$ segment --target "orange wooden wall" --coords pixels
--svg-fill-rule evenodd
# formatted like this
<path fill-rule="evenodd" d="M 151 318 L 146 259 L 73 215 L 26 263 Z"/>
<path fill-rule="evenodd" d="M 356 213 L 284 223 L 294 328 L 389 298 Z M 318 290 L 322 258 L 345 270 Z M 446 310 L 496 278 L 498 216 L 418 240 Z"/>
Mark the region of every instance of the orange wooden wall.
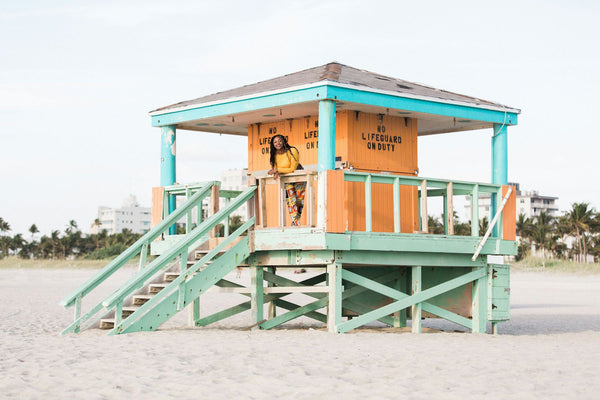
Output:
<path fill-rule="evenodd" d="M 336 156 L 349 168 L 359 172 L 384 173 L 404 175 L 418 175 L 417 146 L 417 121 L 409 118 L 349 111 L 341 111 L 336 114 Z M 249 172 L 269 170 L 269 144 L 272 137 L 277 134 L 286 136 L 290 145 L 297 147 L 300 153 L 300 161 L 304 166 L 318 164 L 318 116 L 313 116 L 281 121 L 268 124 L 252 124 L 248 129 Z M 364 198 L 364 183 L 345 182 L 344 187 L 345 196 L 339 199 L 339 204 L 344 207 L 344 217 L 348 230 L 365 230 Z M 373 184 L 372 191 L 372 226 L 374 231 L 393 232 L 393 190 L 391 185 Z M 411 233 L 418 229 L 418 213 L 417 190 L 412 187 L 401 187 L 401 232 Z M 277 226 L 278 217 L 276 213 L 278 197 L 275 184 L 266 189 L 268 215 L 267 226 Z M 328 202 L 335 200 L 328 198 Z"/>

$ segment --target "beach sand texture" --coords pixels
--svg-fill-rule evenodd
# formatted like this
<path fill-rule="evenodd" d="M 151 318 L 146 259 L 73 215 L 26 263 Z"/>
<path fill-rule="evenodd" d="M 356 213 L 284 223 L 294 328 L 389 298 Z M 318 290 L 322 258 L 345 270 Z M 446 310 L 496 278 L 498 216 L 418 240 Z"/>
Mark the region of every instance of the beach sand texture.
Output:
<path fill-rule="evenodd" d="M 1 269 L 0 277 L 0 398 L 5 399 L 200 399 L 340 399 L 468 399 L 489 398 L 536 399 L 600 399 L 600 276 L 558 275 L 538 273 L 512 273 L 512 320 L 499 325 L 500 334 L 495 336 L 454 332 L 458 327 L 445 321 L 425 319 L 422 326 L 449 331 L 416 335 L 388 329 L 361 329 L 342 335 L 329 334 L 318 324 L 305 319 L 268 331 L 242 330 L 251 323 L 249 312 L 204 328 L 187 328 L 187 309 L 162 326 L 159 331 L 107 336 L 105 331 L 95 329 L 65 336 L 59 334 L 72 320 L 72 309 L 65 310 L 56 304 L 93 274 L 96 270 L 56 269 Z M 229 295 L 208 293 L 203 296 L 202 312 L 219 310 L 242 299 Z M 127 278 L 134 270 L 119 271 L 121 280 Z M 241 278 L 230 275 L 231 281 L 247 279 L 245 270 Z"/>

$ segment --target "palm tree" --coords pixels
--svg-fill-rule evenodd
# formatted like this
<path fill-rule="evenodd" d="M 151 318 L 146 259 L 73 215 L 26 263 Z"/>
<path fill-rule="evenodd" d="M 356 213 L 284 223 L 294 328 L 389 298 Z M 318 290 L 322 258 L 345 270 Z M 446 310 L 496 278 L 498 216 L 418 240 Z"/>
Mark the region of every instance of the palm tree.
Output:
<path fill-rule="evenodd" d="M 550 242 L 552 229 L 552 222 L 553 218 L 548 214 L 544 211 L 541 211 L 539 215 L 535 218 L 535 222 L 533 224 L 531 228 L 531 237 L 541 250 L 542 258 L 545 258 L 545 253 L 546 249 L 552 247 L 552 243 Z"/>
<path fill-rule="evenodd" d="M 589 206 L 589 203 L 573 203 L 570 210 L 566 212 L 561 220 L 562 225 L 561 229 L 571 235 L 575 235 L 578 248 L 579 248 L 579 261 L 584 263 L 587 259 L 587 240 L 585 240 L 585 236 L 589 234 L 591 226 L 595 225 L 595 210 Z"/>
<path fill-rule="evenodd" d="M 489 227 L 489 221 L 487 216 L 485 217 L 483 217 L 479 222 L 479 230 L 480 236 L 484 236 L 487 231 Z"/>
<path fill-rule="evenodd" d="M 34 235 L 37 233 L 39 233 L 39 230 L 36 224 L 32 224 L 29 229 L 29 232 L 31 233 L 31 237 L 32 243 L 34 239 Z"/>
<path fill-rule="evenodd" d="M 10 231 L 11 229 L 9 223 L 5 221 L 1 216 L 0 218 L 0 232 L 4 233 Z"/>

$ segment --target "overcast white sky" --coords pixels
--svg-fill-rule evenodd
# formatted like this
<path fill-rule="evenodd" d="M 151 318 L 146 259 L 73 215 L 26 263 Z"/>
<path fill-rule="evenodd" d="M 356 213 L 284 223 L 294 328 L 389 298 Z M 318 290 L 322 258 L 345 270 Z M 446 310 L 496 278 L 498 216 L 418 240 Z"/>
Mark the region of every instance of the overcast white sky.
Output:
<path fill-rule="evenodd" d="M 97 215 L 98 205 L 120 206 L 127 195 L 135 194 L 142 205 L 150 205 L 151 187 L 160 185 L 160 129 L 151 127 L 148 112 L 159 107 L 335 61 L 362 69 L 506 104 L 523 110 L 517 127 L 509 128 L 509 181 L 521 181 L 521 187 L 560 197 L 559 207 L 566 210 L 573 201 L 585 201 L 600 207 L 599 137 L 597 115 L 600 108 L 599 2 L 590 0 L 481 2 L 477 1 L 256 1 L 18 1 L 0 0 L 0 216 L 11 224 L 12 233 L 23 232 L 34 222 L 45 235 L 54 229 L 63 230 L 71 218 L 86 232 Z M 490 130 L 419 138 L 419 167 L 422 176 L 481 181 L 490 181 Z M 217 178 L 223 169 L 245 167 L 247 162 L 246 138 L 180 131 L 177 138 L 177 181 L 188 182 Z"/>

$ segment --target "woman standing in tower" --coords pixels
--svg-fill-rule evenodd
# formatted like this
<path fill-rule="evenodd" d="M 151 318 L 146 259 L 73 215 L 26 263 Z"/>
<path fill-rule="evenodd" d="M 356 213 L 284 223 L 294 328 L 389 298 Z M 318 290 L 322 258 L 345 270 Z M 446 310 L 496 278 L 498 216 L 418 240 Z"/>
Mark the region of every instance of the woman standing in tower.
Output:
<path fill-rule="evenodd" d="M 278 134 L 271 139 L 270 146 L 270 163 L 272 168 L 268 172 L 269 175 L 273 175 L 274 179 L 279 179 L 280 174 L 284 174 L 291 173 L 303 167 L 299 164 L 300 159 L 299 152 L 297 148 L 289 145 L 285 137 Z M 292 222 L 292 226 L 299 226 L 299 222 L 303 208 L 306 185 L 304 182 L 298 182 L 296 183 L 287 183 L 285 186 L 288 210 Z"/>

